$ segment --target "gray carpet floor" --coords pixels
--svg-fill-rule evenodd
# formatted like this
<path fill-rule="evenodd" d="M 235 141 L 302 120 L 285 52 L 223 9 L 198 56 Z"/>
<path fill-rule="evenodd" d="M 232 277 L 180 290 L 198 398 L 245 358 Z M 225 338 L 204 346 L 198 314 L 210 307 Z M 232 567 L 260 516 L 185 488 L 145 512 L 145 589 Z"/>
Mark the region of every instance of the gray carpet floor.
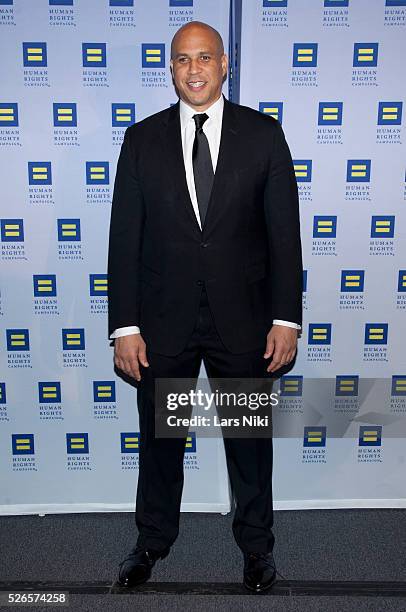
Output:
<path fill-rule="evenodd" d="M 278 571 L 286 580 L 381 581 L 406 581 L 406 510 L 366 510 L 275 511 L 274 531 L 276 539 L 274 552 Z M 135 542 L 136 531 L 133 513 L 85 514 L 9 517 L 0 517 L 0 582 L 13 581 L 113 582 L 117 576 L 118 564 Z M 70 609 L 75 610 L 192 610 L 299 610 L 303 611 L 390 610 L 396 612 L 406 612 L 406 597 L 313 596 L 243 595 L 177 595 L 154 593 L 135 593 L 111 595 L 87 595 L 71 594 Z M 231 528 L 232 515 L 183 513 L 181 517 L 180 534 L 168 557 L 155 566 L 152 582 L 214 582 L 241 583 L 242 569 L 242 556 L 233 539 Z"/>

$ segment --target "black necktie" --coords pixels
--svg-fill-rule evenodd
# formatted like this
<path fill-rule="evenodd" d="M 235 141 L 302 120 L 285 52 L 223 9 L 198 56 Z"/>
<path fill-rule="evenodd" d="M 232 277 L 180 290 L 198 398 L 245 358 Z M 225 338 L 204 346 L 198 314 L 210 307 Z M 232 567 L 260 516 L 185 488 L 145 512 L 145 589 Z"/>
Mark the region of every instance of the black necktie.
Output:
<path fill-rule="evenodd" d="M 214 175 L 212 162 L 207 138 L 203 131 L 202 127 L 204 123 L 208 118 L 208 114 L 202 113 L 193 115 L 196 128 L 192 154 L 193 172 L 200 217 L 202 228 L 206 215 L 209 201 L 213 183 Z"/>

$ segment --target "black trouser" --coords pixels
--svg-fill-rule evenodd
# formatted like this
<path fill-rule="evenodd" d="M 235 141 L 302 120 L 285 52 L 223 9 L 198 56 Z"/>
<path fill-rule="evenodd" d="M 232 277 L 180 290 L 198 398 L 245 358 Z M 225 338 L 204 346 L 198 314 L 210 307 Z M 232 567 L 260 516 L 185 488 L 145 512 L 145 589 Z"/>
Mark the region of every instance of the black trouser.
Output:
<path fill-rule="evenodd" d="M 268 362 L 263 358 L 265 344 L 254 351 L 241 354 L 232 354 L 224 346 L 216 330 L 205 292 L 203 287 L 198 317 L 194 331 L 184 351 L 177 356 L 166 356 L 149 351 L 147 347 L 148 368 L 141 367 L 141 380 L 138 391 L 138 404 L 140 427 L 140 464 L 136 506 L 136 522 L 139 532 L 137 544 L 159 551 L 173 544 L 178 535 L 180 506 L 184 480 L 183 469 L 185 438 L 155 438 L 154 387 L 154 378 L 198 378 L 202 359 L 209 378 L 246 377 L 259 378 L 264 376 Z M 232 489 L 236 502 L 236 509 L 233 522 L 233 532 L 236 542 L 243 552 L 269 552 L 273 549 L 274 537 L 271 529 L 273 525 L 272 474 L 273 452 L 272 438 L 224 438 L 227 466 Z"/>

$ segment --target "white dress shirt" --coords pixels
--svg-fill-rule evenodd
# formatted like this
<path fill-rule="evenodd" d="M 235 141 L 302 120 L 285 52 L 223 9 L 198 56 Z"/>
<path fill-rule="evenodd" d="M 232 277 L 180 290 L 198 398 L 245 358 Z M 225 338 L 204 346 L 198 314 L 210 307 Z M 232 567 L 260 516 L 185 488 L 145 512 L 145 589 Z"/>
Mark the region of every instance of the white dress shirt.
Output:
<path fill-rule="evenodd" d="M 180 100 L 180 121 L 182 145 L 187 184 L 195 215 L 201 229 L 201 223 L 195 187 L 193 169 L 192 156 L 192 152 L 195 135 L 195 124 L 193 116 L 199 112 L 188 105 L 182 100 Z M 203 125 L 203 129 L 208 141 L 214 172 L 216 171 L 220 143 L 224 102 L 223 94 L 220 98 L 204 111 L 209 116 Z M 116 329 L 110 336 L 111 339 L 140 332 L 139 326 L 128 326 Z M 299 325 L 293 322 L 286 321 L 275 319 L 272 324 L 291 327 L 296 329 L 300 329 Z"/>

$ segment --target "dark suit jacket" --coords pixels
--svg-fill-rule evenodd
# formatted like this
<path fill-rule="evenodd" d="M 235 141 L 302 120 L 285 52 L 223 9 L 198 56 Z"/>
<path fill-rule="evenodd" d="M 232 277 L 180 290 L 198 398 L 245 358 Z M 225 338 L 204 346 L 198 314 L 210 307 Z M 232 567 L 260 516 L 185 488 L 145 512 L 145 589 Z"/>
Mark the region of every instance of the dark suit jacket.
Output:
<path fill-rule="evenodd" d="M 179 103 L 127 128 L 118 161 L 112 205 L 109 243 L 108 268 L 109 335 L 118 327 L 138 325 L 149 350 L 167 355 L 175 355 L 182 351 L 194 329 L 203 281 L 217 329 L 224 344 L 232 353 L 240 353 L 264 346 L 274 318 L 301 323 L 302 281 L 302 266 L 297 188 L 291 155 L 279 121 L 254 110 L 225 100 L 219 154 L 210 202 L 202 232 L 195 217 L 186 182 L 180 130 Z"/>

